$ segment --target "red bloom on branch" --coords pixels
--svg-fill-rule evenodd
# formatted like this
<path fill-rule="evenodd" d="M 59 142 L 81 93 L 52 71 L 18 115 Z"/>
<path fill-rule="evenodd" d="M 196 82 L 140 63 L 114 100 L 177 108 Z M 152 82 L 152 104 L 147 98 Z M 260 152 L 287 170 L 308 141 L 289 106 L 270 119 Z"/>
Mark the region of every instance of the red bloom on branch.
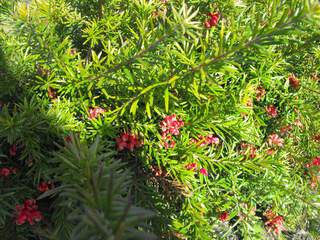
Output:
<path fill-rule="evenodd" d="M 162 142 L 161 146 L 164 146 L 166 149 L 170 148 L 174 148 L 174 147 L 176 143 L 173 139 L 171 135 L 167 135 L 164 133 L 162 133 L 162 138 L 163 142 Z"/>
<path fill-rule="evenodd" d="M 209 13 L 208 15 L 210 18 L 205 21 L 204 24 L 206 28 L 211 28 L 217 26 L 217 25 L 219 21 L 220 15 L 220 13 L 215 12 L 213 13 Z"/>
<path fill-rule="evenodd" d="M 274 105 L 270 104 L 272 105 L 270 105 L 266 107 L 266 111 L 268 115 L 268 116 L 273 118 L 277 117 L 278 114 L 277 109 Z"/>
<path fill-rule="evenodd" d="M 278 134 L 272 133 L 274 134 L 269 135 L 268 140 L 269 145 L 271 146 L 275 145 L 276 146 L 282 147 L 284 142 L 285 141 L 281 138 L 280 138 Z"/>
<path fill-rule="evenodd" d="M 87 117 L 91 120 L 95 119 L 100 115 L 106 112 L 106 110 L 100 107 L 93 107 L 95 108 L 90 108 L 89 111 L 89 117 Z"/>
<path fill-rule="evenodd" d="M 166 116 L 163 121 L 160 122 L 160 126 L 162 130 L 162 133 L 166 135 L 169 134 L 175 135 L 176 136 L 180 134 L 179 129 L 184 126 L 184 122 L 180 119 L 177 119 L 176 115 L 174 114 L 170 116 Z"/>
<path fill-rule="evenodd" d="M 200 174 L 201 174 L 205 176 L 208 176 L 208 173 L 206 169 L 204 168 L 202 168 L 199 170 Z"/>
<path fill-rule="evenodd" d="M 223 222 L 227 221 L 229 217 L 229 213 L 228 212 L 224 212 L 219 215 L 219 220 Z"/>
<path fill-rule="evenodd" d="M 40 211 L 37 210 L 38 207 L 35 200 L 33 199 L 28 199 L 27 201 L 26 199 L 23 205 L 17 205 L 16 208 L 16 215 L 17 213 L 16 219 L 16 223 L 17 225 L 21 225 L 28 221 L 30 225 L 34 225 L 35 222 L 37 222 L 41 221 L 43 217 Z"/>
<path fill-rule="evenodd" d="M 65 142 L 70 143 L 72 143 L 72 137 L 69 135 L 68 135 L 64 137 Z"/>
<path fill-rule="evenodd" d="M 213 144 L 218 145 L 220 141 L 218 137 L 214 136 L 211 134 L 205 137 L 206 142 L 208 145 Z"/>
<path fill-rule="evenodd" d="M 118 151 L 121 151 L 127 149 L 131 151 L 133 151 L 135 147 L 136 148 L 141 146 L 141 142 L 139 142 L 138 137 L 135 135 L 127 133 L 123 133 L 119 136 L 121 137 L 116 138 L 117 147 Z"/>
<path fill-rule="evenodd" d="M 289 75 L 288 79 L 291 87 L 295 89 L 298 89 L 300 85 L 300 81 L 298 80 L 294 74 L 290 74 L 292 75 Z"/>
<path fill-rule="evenodd" d="M 54 188 L 53 184 L 50 182 L 40 182 L 40 184 L 38 186 L 38 191 L 43 193 L 48 191 L 53 188 Z"/>
<path fill-rule="evenodd" d="M 17 154 L 17 148 L 16 144 L 14 144 L 10 147 L 9 151 L 9 155 L 12 156 L 16 156 Z"/>
<path fill-rule="evenodd" d="M 196 171 L 195 170 L 197 169 L 197 164 L 195 163 L 189 163 L 184 167 L 188 170 Z"/>
<path fill-rule="evenodd" d="M 284 219 L 282 216 L 277 215 L 273 212 L 271 210 L 267 210 L 263 215 L 267 218 L 267 222 L 266 220 L 265 224 L 268 231 L 272 231 L 277 235 L 281 233 L 281 231 L 285 230 L 284 225 L 283 227 Z"/>
<path fill-rule="evenodd" d="M 272 155 L 275 153 L 275 150 L 271 148 L 270 148 L 266 150 L 266 154 L 271 156 Z"/>
<path fill-rule="evenodd" d="M 203 147 L 207 145 L 218 145 L 220 142 L 219 138 L 211 134 L 206 136 L 199 135 L 198 138 L 200 139 L 191 139 L 191 142 L 196 144 L 201 147 Z"/>
<path fill-rule="evenodd" d="M 177 119 L 176 115 L 174 114 L 170 116 L 166 116 L 163 121 L 160 122 L 160 126 L 162 131 L 162 134 L 161 132 L 163 142 L 161 145 L 165 147 L 166 149 L 174 147 L 176 143 L 172 138 L 172 136 L 178 136 L 180 133 L 179 129 L 184 126 L 184 122 L 180 119 Z"/>
<path fill-rule="evenodd" d="M 8 177 L 6 176 L 10 175 L 11 172 L 9 168 L 1 168 L 0 171 L 0 175 L 4 177 Z"/>
<path fill-rule="evenodd" d="M 320 166 L 320 156 L 318 156 L 314 158 L 312 162 L 312 165 L 315 166 Z"/>

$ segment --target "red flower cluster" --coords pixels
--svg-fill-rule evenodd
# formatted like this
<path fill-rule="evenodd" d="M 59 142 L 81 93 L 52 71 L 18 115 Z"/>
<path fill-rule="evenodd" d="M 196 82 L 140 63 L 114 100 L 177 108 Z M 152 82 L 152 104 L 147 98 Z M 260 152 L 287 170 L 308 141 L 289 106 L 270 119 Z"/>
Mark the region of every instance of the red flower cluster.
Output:
<path fill-rule="evenodd" d="M 178 120 L 175 114 L 174 114 L 170 116 L 166 116 L 162 122 L 161 120 L 160 126 L 162 130 L 162 135 L 167 135 L 169 134 L 174 135 L 176 136 L 180 134 L 179 129 L 184 126 L 184 122 L 180 119 Z"/>
<path fill-rule="evenodd" d="M 166 149 L 171 148 L 172 148 L 175 146 L 175 142 L 172 137 L 172 135 L 177 136 L 181 133 L 180 132 L 179 129 L 184 126 L 184 122 L 180 119 L 177 119 L 176 115 L 174 114 L 170 116 L 166 116 L 163 121 L 160 122 L 160 126 L 162 131 L 161 136 L 162 134 L 163 145 Z"/>
<path fill-rule="evenodd" d="M 298 80 L 294 74 L 290 74 L 292 75 L 289 75 L 288 79 L 291 87 L 295 89 L 298 89 L 300 85 L 300 81 Z"/>
<path fill-rule="evenodd" d="M 259 86 L 256 90 L 256 99 L 257 101 L 261 101 L 261 99 L 265 96 L 266 92 L 266 90 L 261 86 Z"/>
<path fill-rule="evenodd" d="M 280 138 L 278 134 L 272 133 L 274 134 L 270 134 L 268 137 L 268 142 L 270 146 L 276 146 L 283 147 L 284 140 L 281 138 Z"/>
<path fill-rule="evenodd" d="M 211 28 L 217 26 L 220 16 L 220 13 L 215 12 L 213 13 L 209 13 L 208 15 L 210 18 L 204 22 L 205 27 L 207 28 Z"/>
<path fill-rule="evenodd" d="M 229 216 L 229 213 L 227 212 L 223 212 L 218 216 L 220 217 L 218 217 L 220 221 L 224 222 L 228 220 Z"/>
<path fill-rule="evenodd" d="M 199 135 L 198 138 L 200 139 L 191 139 L 191 142 L 196 144 L 201 147 L 208 145 L 212 145 L 213 144 L 218 145 L 220 141 L 218 137 L 214 136 L 211 134 L 206 136 Z"/>
<path fill-rule="evenodd" d="M 269 155 L 273 155 L 275 152 L 275 150 L 271 148 L 270 148 L 266 150 L 266 154 Z"/>
<path fill-rule="evenodd" d="M 208 172 L 205 168 L 201 168 L 199 171 L 199 173 L 205 176 L 208 176 Z"/>
<path fill-rule="evenodd" d="M 64 137 L 65 142 L 68 143 L 72 143 L 72 137 L 69 135 L 68 135 Z"/>
<path fill-rule="evenodd" d="M 195 163 L 189 163 L 184 167 L 188 170 L 196 171 L 195 170 L 197 169 L 197 164 Z"/>
<path fill-rule="evenodd" d="M 128 149 L 131 151 L 133 151 L 135 147 L 136 148 L 141 146 L 141 142 L 139 142 L 138 137 L 135 135 L 127 133 L 123 133 L 119 136 L 121 137 L 116 138 L 117 147 L 118 151 L 122 151 L 123 150 Z"/>
<path fill-rule="evenodd" d="M 283 225 L 284 219 L 282 216 L 277 215 L 270 210 L 267 210 L 264 214 L 264 215 L 267 219 L 266 223 L 265 221 L 266 228 L 267 226 L 268 231 L 272 231 L 277 235 L 281 233 L 281 231 L 285 230 L 285 229 Z"/>
<path fill-rule="evenodd" d="M 188 163 L 185 167 L 186 169 L 192 171 L 196 171 L 197 169 L 197 163 Z M 208 172 L 205 168 L 201 168 L 199 171 L 199 173 L 205 176 L 208 176 Z"/>
<path fill-rule="evenodd" d="M 308 168 L 310 168 L 312 166 L 320 166 L 320 156 L 318 156 L 314 158 L 311 163 L 307 163 L 306 166 Z"/>
<path fill-rule="evenodd" d="M 314 158 L 312 162 L 313 165 L 316 166 L 320 166 L 320 156 L 318 156 Z"/>
<path fill-rule="evenodd" d="M 106 110 L 100 107 L 93 107 L 95 108 L 90 108 L 89 111 L 89 117 L 87 117 L 91 120 L 95 119 L 100 115 L 106 112 Z"/>
<path fill-rule="evenodd" d="M 1 168 L 0 171 L 0 176 L 6 177 L 10 175 L 11 174 L 16 174 L 17 170 L 16 168 L 12 168 L 4 167 L 5 168 Z"/>
<path fill-rule="evenodd" d="M 246 156 L 249 154 L 249 157 L 252 159 L 256 157 L 256 150 L 257 150 L 254 145 L 245 143 L 241 143 L 240 147 L 241 149 L 240 154 Z"/>
<path fill-rule="evenodd" d="M 17 155 L 17 146 L 18 145 L 14 144 L 10 147 L 9 151 L 9 155 L 12 156 L 12 157 Z"/>
<path fill-rule="evenodd" d="M 271 105 L 266 106 L 266 111 L 268 115 L 268 116 L 273 118 L 277 117 L 278 114 L 277 109 L 274 105 L 271 104 Z"/>
<path fill-rule="evenodd" d="M 43 193 L 48 191 L 53 188 L 54 188 L 54 186 L 52 182 L 40 182 L 40 184 L 38 186 L 38 191 Z"/>
<path fill-rule="evenodd" d="M 21 225 L 28 221 L 30 225 L 34 225 L 35 222 L 37 222 L 41 221 L 43 217 L 40 211 L 36 210 L 38 209 L 38 207 L 35 200 L 33 199 L 26 199 L 23 205 L 17 205 L 16 208 L 17 217 L 16 218 L 16 223 L 17 225 Z"/>

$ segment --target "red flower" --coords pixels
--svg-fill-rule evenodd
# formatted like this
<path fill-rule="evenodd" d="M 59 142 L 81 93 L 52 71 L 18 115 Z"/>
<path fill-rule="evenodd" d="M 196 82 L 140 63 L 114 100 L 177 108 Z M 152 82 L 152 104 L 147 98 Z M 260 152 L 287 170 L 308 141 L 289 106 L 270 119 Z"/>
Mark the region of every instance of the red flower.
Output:
<path fill-rule="evenodd" d="M 205 27 L 207 28 L 211 28 L 217 26 L 220 16 L 220 13 L 215 12 L 213 13 L 209 13 L 208 15 L 210 18 L 204 22 Z"/>
<path fill-rule="evenodd" d="M 281 230 L 285 230 L 284 225 L 283 227 L 284 218 L 281 216 L 277 216 L 267 221 L 265 224 L 269 232 L 270 230 L 274 231 L 274 233 L 278 235 L 279 234 L 283 231 Z"/>
<path fill-rule="evenodd" d="M 257 101 L 261 101 L 261 99 L 265 96 L 266 92 L 266 90 L 261 86 L 259 86 L 256 90 L 256 99 Z"/>
<path fill-rule="evenodd" d="M 38 186 L 38 190 L 43 193 L 48 191 L 53 188 L 53 184 L 50 182 L 41 182 Z"/>
<path fill-rule="evenodd" d="M 208 145 L 213 144 L 218 145 L 220 141 L 219 138 L 214 136 L 210 134 L 211 135 L 209 135 L 205 137 L 206 141 L 206 142 Z"/>
<path fill-rule="evenodd" d="M 95 119 L 100 115 L 106 112 L 106 110 L 100 107 L 93 107 L 95 108 L 90 108 L 89 111 L 89 117 L 87 117 L 91 120 Z"/>
<path fill-rule="evenodd" d="M 200 174 L 201 174 L 205 176 L 208 176 L 208 173 L 206 169 L 204 168 L 202 168 L 199 170 Z"/>
<path fill-rule="evenodd" d="M 197 137 L 200 139 L 196 140 L 198 139 L 191 139 L 191 142 L 196 144 L 201 147 L 203 147 L 207 145 L 213 145 L 211 144 L 218 145 L 220 141 L 218 137 L 214 136 L 211 133 L 210 135 L 204 136 L 201 135 Z"/>
<path fill-rule="evenodd" d="M 16 144 L 14 144 L 10 147 L 9 151 L 9 155 L 12 156 L 16 156 L 17 152 L 17 148 Z"/>
<path fill-rule="evenodd" d="M 291 87 L 295 89 L 298 89 L 300 85 L 300 81 L 296 78 L 294 74 L 290 74 L 292 75 L 289 75 L 288 79 Z"/>
<path fill-rule="evenodd" d="M 267 155 L 273 155 L 275 152 L 275 150 L 271 148 L 266 150 Z"/>
<path fill-rule="evenodd" d="M 8 168 L 1 168 L 0 171 L 0 175 L 6 177 L 10 174 L 10 169 Z"/>
<path fill-rule="evenodd" d="M 175 141 L 170 139 L 170 140 L 165 141 L 163 144 L 163 145 L 166 149 L 170 148 L 174 148 L 176 143 Z"/>
<path fill-rule="evenodd" d="M 269 231 L 274 231 L 275 234 L 280 234 L 282 230 L 286 230 L 285 229 L 283 225 L 284 219 L 282 216 L 276 215 L 272 210 L 268 210 L 263 214 L 267 219 L 267 221 L 265 223 L 266 227 L 268 230 Z"/>
<path fill-rule="evenodd" d="M 229 213 L 228 212 L 224 212 L 219 215 L 219 220 L 223 222 L 227 221 L 229 217 Z"/>
<path fill-rule="evenodd" d="M 16 212 L 17 216 L 16 219 L 16 223 L 17 225 L 21 225 L 28 221 L 30 225 L 34 225 L 35 221 L 37 222 L 42 220 L 43 217 L 40 211 L 37 210 L 38 207 L 35 200 L 33 199 L 28 199 L 27 201 L 26 199 L 23 205 L 17 205 L 16 208 Z"/>
<path fill-rule="evenodd" d="M 134 148 L 142 146 L 141 145 L 141 144 L 136 136 L 132 134 L 127 133 L 123 133 L 119 136 L 121 137 L 116 138 L 117 147 L 118 151 L 121 151 L 127 149 L 133 152 Z"/>
<path fill-rule="evenodd" d="M 166 116 L 163 121 L 160 122 L 160 126 L 162 131 L 161 135 L 162 135 L 163 142 L 161 145 L 165 147 L 166 149 L 175 147 L 176 142 L 172 139 L 172 135 L 175 136 L 176 136 L 180 134 L 179 129 L 184 126 L 184 122 L 180 119 L 177 119 L 176 115 L 174 114 L 170 116 Z"/>
<path fill-rule="evenodd" d="M 162 134 L 168 135 L 166 134 L 171 134 L 176 136 L 180 134 L 179 129 L 184 126 L 184 122 L 180 119 L 177 119 L 175 114 L 174 114 L 170 116 L 166 116 L 163 121 L 160 122 L 160 126 L 162 130 Z"/>
<path fill-rule="evenodd" d="M 196 171 L 195 170 L 197 169 L 197 164 L 195 163 L 189 163 L 184 167 L 188 170 Z"/>
<path fill-rule="evenodd" d="M 273 145 L 281 147 L 283 146 L 284 140 L 277 135 L 278 134 L 272 133 L 274 134 L 269 135 L 268 140 L 269 145 L 271 146 Z"/>
<path fill-rule="evenodd" d="M 277 109 L 274 105 L 270 105 L 266 107 L 266 111 L 269 116 L 270 117 L 274 118 L 277 117 L 278 114 Z"/>
<path fill-rule="evenodd" d="M 72 137 L 69 135 L 68 135 L 64 137 L 65 142 L 70 143 L 72 143 Z"/>
<path fill-rule="evenodd" d="M 318 156 L 314 158 L 312 162 L 312 165 L 315 166 L 320 166 L 320 156 Z"/>

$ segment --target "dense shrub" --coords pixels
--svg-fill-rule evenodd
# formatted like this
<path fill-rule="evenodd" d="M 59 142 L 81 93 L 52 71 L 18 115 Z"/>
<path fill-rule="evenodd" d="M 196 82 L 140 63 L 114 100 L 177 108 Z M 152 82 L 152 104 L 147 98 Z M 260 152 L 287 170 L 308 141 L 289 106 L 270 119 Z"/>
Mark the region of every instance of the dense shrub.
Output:
<path fill-rule="evenodd" d="M 126 1 L 118 0 L 55 0 L 1 1 L 0 60 L 0 192 L 0 234 L 5 239 L 271 239 L 318 239 L 320 230 L 319 214 L 320 152 L 320 88 L 320 6 L 317 1 L 285 0 L 256 1 L 246 0 L 203 1 L 139 0 Z"/>

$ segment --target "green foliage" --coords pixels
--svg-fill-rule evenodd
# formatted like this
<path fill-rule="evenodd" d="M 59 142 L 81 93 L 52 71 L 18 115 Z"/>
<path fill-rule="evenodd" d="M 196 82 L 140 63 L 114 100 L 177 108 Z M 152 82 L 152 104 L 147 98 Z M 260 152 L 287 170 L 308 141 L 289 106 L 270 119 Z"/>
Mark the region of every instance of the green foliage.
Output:
<path fill-rule="evenodd" d="M 8 238 L 32 239 L 39 235 L 45 239 L 152 239 L 155 232 L 160 239 L 294 239 L 300 237 L 319 237 L 319 174 L 316 167 L 306 168 L 307 164 L 320 154 L 319 140 L 320 114 L 319 108 L 320 48 L 320 7 L 318 1 L 284 0 L 253 1 L 249 0 L 208 1 L 120 0 L 34 0 L 30 1 L 0 1 L 0 142 L 1 168 L 14 166 L 19 169 L 17 175 L 0 178 L 1 190 L 0 231 Z M 23 203 L 24 199 L 40 196 L 36 186 L 43 180 L 55 182 L 55 187 L 39 197 L 39 207 L 46 219 L 33 228 L 26 225 L 13 227 L 8 226 L 14 217 L 14 205 Z M 173 114 L 185 122 L 177 134 L 172 134 L 173 148 L 165 148 L 160 121 Z M 266 213 L 267 209 L 284 218 L 285 229 L 280 235 L 268 230 Z M 114 140 L 123 133 L 130 133 L 138 138 L 140 145 L 131 152 L 119 149 L 119 140 Z M 211 28 L 204 28 L 209 12 L 220 14 L 217 25 Z M 212 135 L 219 139 L 219 144 L 200 146 L 202 137 Z M 283 139 L 283 146 L 271 146 L 269 138 L 274 132 Z M 270 117 L 265 110 L 270 104 L 277 108 L 276 117 Z M 15 143 L 18 147 L 18 156 L 9 156 L 10 148 Z M 192 163 L 198 164 L 195 172 L 185 167 Z M 295 86 L 289 78 L 294 74 L 300 86 Z M 92 112 L 99 108 L 106 110 L 93 117 Z M 229 213 L 226 222 L 221 221 L 221 213 Z M 201 168 L 208 170 L 208 176 L 199 172 Z M 72 142 L 65 140 L 72 135 Z M 116 144 L 119 151 L 113 150 Z"/>
<path fill-rule="evenodd" d="M 57 195 L 53 205 L 57 212 L 53 216 L 56 232 L 48 234 L 49 239 L 140 239 L 153 239 L 154 235 L 140 232 L 135 228 L 138 226 L 142 227 L 141 223 L 154 215 L 152 212 L 136 207 L 132 205 L 129 192 L 131 184 L 130 172 L 123 169 L 125 164 L 118 160 L 113 159 L 115 153 L 112 149 L 112 144 L 108 143 L 103 147 L 98 139 L 90 146 L 80 142 L 78 138 L 73 137 L 72 140 L 63 151 L 55 154 L 53 165 L 57 165 L 57 168 L 49 170 L 48 174 L 57 176 L 55 179 L 65 184 L 45 193 L 40 198 Z M 69 225 L 70 232 L 64 229 Z M 68 212 L 68 217 L 63 213 Z"/>

